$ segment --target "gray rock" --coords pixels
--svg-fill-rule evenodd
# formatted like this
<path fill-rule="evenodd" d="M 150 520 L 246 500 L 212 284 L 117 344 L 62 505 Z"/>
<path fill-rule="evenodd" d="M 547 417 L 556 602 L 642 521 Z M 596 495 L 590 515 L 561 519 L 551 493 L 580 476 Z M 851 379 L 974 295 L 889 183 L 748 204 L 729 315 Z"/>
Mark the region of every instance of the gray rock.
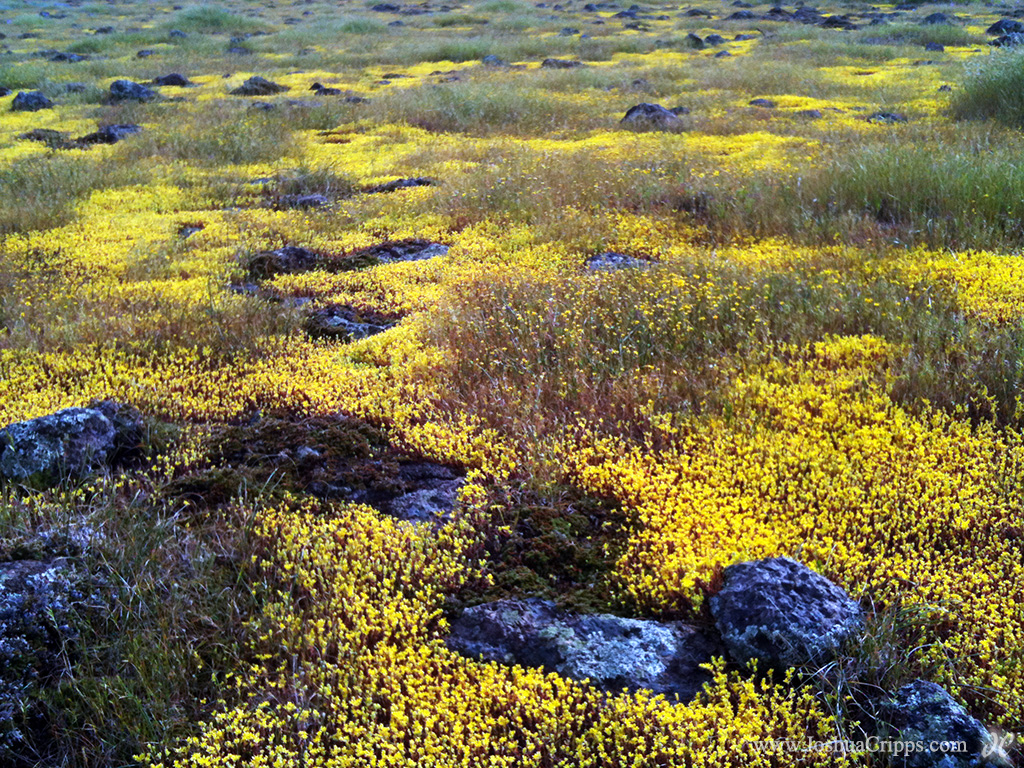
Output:
<path fill-rule="evenodd" d="M 116 124 L 103 126 L 93 133 L 87 134 L 75 140 L 77 143 L 86 144 L 113 144 L 118 142 L 131 135 L 138 133 L 142 130 L 140 126 L 133 124 Z"/>
<path fill-rule="evenodd" d="M 279 274 L 299 273 L 315 269 L 324 259 L 315 252 L 299 246 L 285 246 L 278 249 L 260 252 L 253 255 L 246 260 L 246 268 L 251 275 L 259 279 L 267 279 Z"/>
<path fill-rule="evenodd" d="M 229 92 L 234 95 L 251 96 L 263 96 L 272 95 L 289 90 L 288 86 L 284 86 L 273 82 L 259 76 L 254 76 L 247 79 L 241 86 Z"/>
<path fill-rule="evenodd" d="M 548 58 L 542 61 L 541 66 L 543 68 L 556 69 L 570 69 L 584 67 L 583 63 L 578 61 L 552 58 Z"/>
<path fill-rule="evenodd" d="M 996 22 L 986 29 L 986 33 L 992 35 L 1002 35 L 1019 34 L 1024 33 L 1024 23 L 1012 19 L 1004 18 Z"/>
<path fill-rule="evenodd" d="M 449 246 L 440 243 L 416 240 L 392 243 L 375 249 L 372 255 L 382 263 L 394 263 L 426 260 L 446 255 L 449 251 Z"/>
<path fill-rule="evenodd" d="M 425 522 L 448 519 L 457 502 L 459 492 L 465 482 L 464 478 L 449 467 L 432 462 L 411 462 L 399 466 L 398 481 L 404 488 L 412 488 L 389 499 L 378 501 L 372 504 L 386 514 L 399 519 L 415 522 Z"/>
<path fill-rule="evenodd" d="M 87 59 L 87 57 L 80 54 L 69 52 L 58 52 L 49 57 L 48 61 L 59 63 L 75 63 L 83 61 Z"/>
<path fill-rule="evenodd" d="M 945 24 L 947 25 L 952 24 L 956 21 L 942 12 L 935 12 L 925 17 L 921 22 L 922 25 L 938 25 Z"/>
<path fill-rule="evenodd" d="M 584 263 L 585 268 L 591 272 L 611 271 L 625 269 L 642 268 L 648 266 L 650 262 L 620 253 L 608 251 L 588 257 Z"/>
<path fill-rule="evenodd" d="M 326 207 L 330 204 L 329 198 L 322 194 L 315 193 L 309 194 L 283 195 L 275 200 L 275 207 L 283 209 L 310 209 Z"/>
<path fill-rule="evenodd" d="M 859 605 L 842 589 L 800 563 L 785 557 L 733 564 L 724 570 L 724 587 L 711 598 L 710 606 L 718 628 L 734 660 L 741 662 L 754 658 L 775 667 L 786 668 L 827 661 L 843 641 L 853 635 L 861 627 L 862 615 Z"/>
<path fill-rule="evenodd" d="M 653 130 L 662 130 L 680 128 L 683 124 L 675 114 L 659 104 L 642 103 L 629 108 L 619 124 L 636 129 Z"/>
<path fill-rule="evenodd" d="M 693 32 L 687 34 L 685 39 L 688 46 L 697 50 L 702 50 L 705 46 L 705 41 Z"/>
<path fill-rule="evenodd" d="M 110 86 L 110 96 L 113 101 L 136 101 L 143 102 L 152 100 L 156 97 L 157 93 L 147 86 L 128 80 L 115 80 Z"/>
<path fill-rule="evenodd" d="M 186 77 L 178 73 L 170 73 L 153 79 L 152 84 L 156 86 L 162 86 L 185 87 L 192 85 L 191 81 Z"/>
<path fill-rule="evenodd" d="M 48 109 L 53 107 L 53 102 L 39 91 L 31 91 L 29 92 L 20 92 L 14 97 L 11 107 L 11 111 L 38 111 L 44 109 Z"/>
<path fill-rule="evenodd" d="M 1010 765 L 1008 757 L 995 742 L 991 734 L 978 720 L 974 718 L 941 686 L 924 680 L 915 680 L 899 689 L 893 698 L 881 704 L 881 718 L 895 729 L 900 741 L 925 744 L 925 751 L 905 755 L 894 759 L 894 765 L 904 768 L 975 768 L 985 764 Z M 929 751 L 928 747 L 933 743 L 947 742 L 949 751 Z M 962 745 L 964 751 L 951 751 Z"/>
<path fill-rule="evenodd" d="M 410 177 L 396 180 L 371 187 L 365 190 L 367 194 L 387 193 L 396 191 L 401 189 L 424 186 L 432 186 L 438 184 L 438 180 L 427 177 Z"/>
<path fill-rule="evenodd" d="M 747 103 L 751 106 L 755 106 L 767 109 L 773 109 L 776 107 L 776 103 L 774 101 L 764 98 L 756 98 Z"/>
<path fill-rule="evenodd" d="M 383 332 L 394 326 L 395 322 L 382 317 L 374 313 L 361 312 L 353 307 L 340 305 L 332 305 L 315 311 L 309 314 L 304 323 L 304 328 L 311 337 L 316 338 L 352 341 L 366 338 Z"/>
<path fill-rule="evenodd" d="M 720 646 L 698 629 L 680 622 L 663 622 L 623 618 L 610 615 L 578 615 L 561 612 L 549 601 L 531 599 L 527 600 L 502 600 L 469 608 L 453 621 L 447 643 L 450 649 L 472 658 L 501 663 L 540 667 L 576 680 L 588 679 L 598 687 L 611 691 L 646 689 L 666 695 L 677 694 L 684 700 L 692 699 L 711 676 L 699 666 L 722 652 Z"/>
<path fill-rule="evenodd" d="M 66 476 L 81 477 L 105 465 L 113 465 L 136 449 L 141 439 L 143 426 L 141 417 L 135 409 L 104 400 L 87 408 L 68 408 L 49 415 L 11 424 L 0 431 L 0 479 L 53 485 Z"/>
<path fill-rule="evenodd" d="M 494 54 L 488 54 L 482 58 L 481 62 L 484 66 L 493 67 L 506 67 L 509 65 Z"/>

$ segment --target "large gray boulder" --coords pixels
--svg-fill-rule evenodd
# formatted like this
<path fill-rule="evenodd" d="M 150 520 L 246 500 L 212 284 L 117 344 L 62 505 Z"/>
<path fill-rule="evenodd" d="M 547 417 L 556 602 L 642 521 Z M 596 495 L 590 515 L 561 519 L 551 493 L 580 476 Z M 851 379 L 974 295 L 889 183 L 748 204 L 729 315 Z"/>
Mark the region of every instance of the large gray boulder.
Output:
<path fill-rule="evenodd" d="M 893 738 L 903 742 L 923 746 L 922 750 L 908 753 L 895 759 L 893 764 L 905 768 L 976 768 L 983 765 L 1010 765 L 1007 755 L 988 730 L 974 718 L 941 686 L 924 680 L 915 680 L 899 689 L 891 699 L 881 704 L 882 719 L 890 724 L 896 732 Z"/>
<path fill-rule="evenodd" d="M 834 654 L 840 644 L 858 630 L 862 621 L 862 613 L 858 604 L 842 589 L 800 563 L 785 557 L 733 564 L 724 570 L 724 587 L 711 599 L 710 606 L 718 628 L 733 659 L 740 662 L 755 659 L 776 667 L 785 668 L 825 662 Z"/>
<path fill-rule="evenodd" d="M 453 621 L 447 643 L 448 647 L 468 657 L 501 663 L 540 667 L 576 680 L 588 679 L 600 688 L 611 691 L 645 689 L 668 695 L 677 694 L 684 700 L 692 699 L 711 677 L 701 666 L 724 649 L 698 629 L 680 622 L 663 622 L 623 618 L 610 615 L 578 615 L 559 611 L 552 602 L 538 599 L 522 600 L 501 600 L 469 608 Z"/>
<path fill-rule="evenodd" d="M 66 477 L 81 477 L 106 465 L 114 464 L 137 446 L 140 441 L 143 427 L 141 417 L 135 409 L 110 401 L 102 401 L 85 408 L 69 408 L 41 417 L 11 424 L 0 430 L 0 479 L 51 485 Z"/>

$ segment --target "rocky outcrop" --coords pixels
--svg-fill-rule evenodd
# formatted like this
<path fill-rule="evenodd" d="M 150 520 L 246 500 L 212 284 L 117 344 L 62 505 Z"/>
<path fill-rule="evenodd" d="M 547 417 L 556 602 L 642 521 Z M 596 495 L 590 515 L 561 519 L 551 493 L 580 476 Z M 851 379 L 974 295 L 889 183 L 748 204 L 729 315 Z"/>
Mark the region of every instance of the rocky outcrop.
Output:
<path fill-rule="evenodd" d="M 587 680 L 601 688 L 611 691 L 646 689 L 668 695 L 676 694 L 684 700 L 692 699 L 711 676 L 700 666 L 722 652 L 718 644 L 698 629 L 681 622 L 664 622 L 624 618 L 604 614 L 584 615 L 561 612 L 549 601 L 530 599 L 526 600 L 501 600 L 469 608 L 452 621 L 447 644 L 449 648 L 473 659 L 540 667 L 576 680 Z"/>
<path fill-rule="evenodd" d="M 115 465 L 137 448 L 141 439 L 143 427 L 141 416 L 135 409 L 110 401 L 102 401 L 85 408 L 68 408 L 52 414 L 12 424 L 0 430 L 0 479 L 46 485 L 55 484 L 65 477 L 82 477 L 105 466 Z"/>
<path fill-rule="evenodd" d="M 755 659 L 775 667 L 786 668 L 827 661 L 843 642 L 861 627 L 862 615 L 859 605 L 842 589 L 800 563 L 785 557 L 733 564 L 724 570 L 724 587 L 711 598 L 710 606 L 719 630 L 732 658 L 739 662 Z"/>

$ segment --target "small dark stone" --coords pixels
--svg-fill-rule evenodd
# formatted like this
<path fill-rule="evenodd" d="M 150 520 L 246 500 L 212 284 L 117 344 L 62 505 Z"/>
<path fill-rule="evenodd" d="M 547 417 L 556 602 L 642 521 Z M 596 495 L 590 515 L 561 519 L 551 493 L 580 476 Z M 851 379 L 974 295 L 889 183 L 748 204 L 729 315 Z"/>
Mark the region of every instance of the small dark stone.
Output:
<path fill-rule="evenodd" d="M 348 341 L 363 339 L 383 332 L 394 326 L 396 322 L 385 319 L 374 313 L 365 313 L 348 306 L 330 306 L 315 311 L 308 315 L 304 323 L 304 329 L 312 338 L 333 339 Z"/>
<path fill-rule="evenodd" d="M 148 58 L 155 55 L 155 51 L 151 49 L 141 49 L 136 54 L 136 58 L 143 59 Z"/>
<path fill-rule="evenodd" d="M 74 63 L 80 62 L 86 60 L 86 56 L 80 54 L 68 52 L 59 52 L 49 57 L 49 61 L 53 62 Z"/>
<path fill-rule="evenodd" d="M 934 52 L 944 52 L 945 50 L 944 45 L 934 42 L 929 42 L 924 45 L 925 51 Z"/>
<path fill-rule="evenodd" d="M 721 58 L 732 57 L 732 54 L 728 51 L 723 50 L 718 52 L 714 56 L 714 58 Z"/>
<path fill-rule="evenodd" d="M 693 32 L 687 34 L 685 40 L 688 46 L 694 49 L 701 50 L 705 47 L 705 41 Z"/>
<path fill-rule="evenodd" d="M 757 18 L 755 14 L 748 10 L 735 11 L 727 17 L 727 20 L 753 20 Z"/>
<path fill-rule="evenodd" d="M 823 113 L 817 109 L 802 109 L 804 110 L 799 110 L 794 113 L 795 116 L 808 119 L 819 119 L 823 117 Z"/>
<path fill-rule="evenodd" d="M 371 10 L 375 12 L 386 13 L 398 13 L 401 11 L 401 7 L 395 4 L 387 3 L 380 3 L 372 7 Z"/>
<path fill-rule="evenodd" d="M 759 107 L 767 109 L 773 109 L 776 107 L 776 103 L 774 101 L 764 98 L 756 98 L 747 103 L 751 106 Z"/>
<path fill-rule="evenodd" d="M 484 66 L 493 67 L 506 67 L 509 65 L 494 54 L 488 54 L 482 58 L 481 62 Z"/>
<path fill-rule="evenodd" d="M 577 29 L 569 27 L 565 27 L 560 31 L 559 36 L 574 36 L 580 34 L 580 31 Z"/>
<path fill-rule="evenodd" d="M 668 109 L 668 111 L 677 116 L 685 115 L 689 115 L 691 111 L 689 107 L 685 106 L 676 106 Z"/>
<path fill-rule="evenodd" d="M 925 17 L 920 23 L 924 25 L 930 25 L 953 24 L 955 20 L 941 12 L 935 12 Z"/>
<path fill-rule="evenodd" d="M 704 43 L 711 46 L 716 46 L 724 44 L 727 41 L 720 35 L 713 33 L 704 38 Z"/>
<path fill-rule="evenodd" d="M 169 38 L 180 39 L 184 39 L 188 37 L 188 34 L 185 32 L 180 30 L 174 29 L 169 32 L 168 35 Z"/>
<path fill-rule="evenodd" d="M 938 88 L 938 92 L 950 92 L 953 90 L 951 86 L 947 84 L 943 84 L 945 85 L 942 85 Z"/>

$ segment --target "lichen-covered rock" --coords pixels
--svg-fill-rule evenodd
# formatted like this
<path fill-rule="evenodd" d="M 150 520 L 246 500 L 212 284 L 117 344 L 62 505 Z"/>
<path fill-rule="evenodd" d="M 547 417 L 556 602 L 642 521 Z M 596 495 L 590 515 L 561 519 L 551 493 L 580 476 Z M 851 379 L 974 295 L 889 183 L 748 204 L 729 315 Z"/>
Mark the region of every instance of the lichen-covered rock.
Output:
<path fill-rule="evenodd" d="M 698 629 L 680 622 L 663 622 L 623 618 L 605 614 L 583 615 L 561 612 L 549 601 L 530 599 L 526 600 L 501 600 L 468 608 L 452 622 L 447 647 L 471 658 L 502 663 L 541 667 L 577 680 L 589 679 L 591 683 L 610 691 L 645 689 L 668 695 L 677 694 L 683 699 L 691 699 L 711 677 L 701 666 L 722 652 L 720 646 Z"/>
<path fill-rule="evenodd" d="M 826 661 L 844 640 L 852 635 L 861 626 L 862 614 L 859 605 L 842 589 L 800 563 L 785 557 L 733 564 L 724 570 L 724 587 L 710 599 L 711 611 L 732 658 L 740 663 L 753 658 L 776 667 L 785 668 Z"/>
<path fill-rule="evenodd" d="M 881 707 L 882 718 L 896 730 L 895 738 L 902 742 L 921 745 L 923 749 L 895 758 L 894 764 L 903 768 L 976 768 L 983 765 L 1010 765 L 1008 757 L 994 740 L 991 733 L 976 719 L 971 716 L 944 688 L 934 683 L 922 680 L 915 680 L 899 689 L 893 698 L 883 703 Z"/>
<path fill-rule="evenodd" d="M 0 563 L 0 760 L 21 741 L 22 735 L 17 729 L 18 717 L 29 698 L 38 687 L 56 678 L 68 663 L 67 651 L 77 634 L 72 624 L 72 608 L 83 598 L 76 585 L 77 579 L 67 560 L 57 558 L 46 561 L 24 560 Z"/>
<path fill-rule="evenodd" d="M 363 339 L 384 332 L 395 325 L 396 321 L 386 318 L 378 313 L 360 310 L 354 307 L 343 305 L 331 305 L 311 312 L 304 321 L 304 329 L 312 338 L 333 339 L 348 341 Z"/>
<path fill-rule="evenodd" d="M 83 408 L 69 408 L 38 418 L 11 424 L 0 430 L 0 478 L 46 485 L 55 483 L 68 476 L 81 477 L 105 465 L 114 464 L 138 445 L 143 430 L 141 417 L 135 409 L 105 400 Z"/>

